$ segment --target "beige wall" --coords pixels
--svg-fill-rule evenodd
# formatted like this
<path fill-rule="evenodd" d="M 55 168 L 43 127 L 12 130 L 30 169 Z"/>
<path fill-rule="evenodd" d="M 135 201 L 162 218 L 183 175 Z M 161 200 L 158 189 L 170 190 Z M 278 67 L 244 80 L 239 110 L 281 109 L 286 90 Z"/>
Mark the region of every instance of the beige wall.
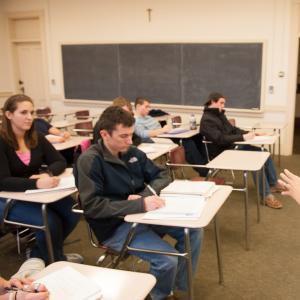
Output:
<path fill-rule="evenodd" d="M 298 47 L 294 37 L 299 34 L 298 24 L 299 4 L 293 0 L 254 0 L 250 1 L 240 0 L 185 0 L 91 0 L 1 0 L 2 12 L 9 12 L 29 10 L 43 10 L 45 14 L 49 92 L 49 98 L 57 108 L 69 105 L 62 101 L 64 97 L 63 88 L 60 45 L 64 43 L 103 43 L 144 42 L 222 42 L 261 41 L 265 42 L 263 95 L 264 113 L 257 115 L 250 115 L 237 112 L 229 112 L 234 116 L 240 118 L 242 123 L 252 122 L 258 120 L 262 120 L 274 122 L 287 122 L 288 124 L 283 142 L 285 155 L 291 153 L 292 145 L 295 90 L 293 83 L 296 79 L 296 63 L 297 56 L 292 49 Z M 3 74 L 4 70 L 0 68 L 0 90 L 10 90 L 12 86 L 11 79 L 7 81 Z M 148 23 L 147 8 L 152 8 L 152 20 Z M 0 31 L 0 41 L 6 43 L 6 38 Z M 268 90 L 268 86 L 274 86 L 274 93 L 270 94 Z M 279 72 L 284 72 L 284 77 L 279 77 Z M 9 58 L 6 53 L 5 59 Z"/>

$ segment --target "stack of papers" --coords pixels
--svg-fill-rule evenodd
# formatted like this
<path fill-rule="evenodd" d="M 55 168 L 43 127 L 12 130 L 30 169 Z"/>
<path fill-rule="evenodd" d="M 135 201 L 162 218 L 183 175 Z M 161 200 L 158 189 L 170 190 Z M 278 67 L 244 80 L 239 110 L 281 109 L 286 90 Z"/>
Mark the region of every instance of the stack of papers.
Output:
<path fill-rule="evenodd" d="M 214 182 L 199 182 L 184 180 L 175 180 L 168 186 L 161 191 L 160 197 L 166 200 L 165 206 L 159 209 L 147 212 L 144 216 L 143 219 L 164 220 L 171 220 L 169 219 L 178 220 L 194 220 L 198 219 L 201 215 L 205 206 L 207 197 L 211 196 L 213 192 L 217 191 L 217 187 Z"/>
<path fill-rule="evenodd" d="M 57 187 L 45 189 L 37 189 L 27 190 L 26 189 L 25 194 L 29 194 L 45 192 L 49 192 L 61 190 L 72 189 L 76 188 L 75 183 L 75 179 L 73 175 L 69 175 L 67 176 L 61 177 L 60 180 L 59 184 Z"/>
<path fill-rule="evenodd" d="M 40 283 L 45 285 L 49 291 L 51 300 L 97 300 L 101 298 L 102 294 L 100 286 L 95 282 L 92 281 L 73 268 L 68 266 L 56 271 L 51 273 L 42 278 L 35 281 L 34 283 Z"/>

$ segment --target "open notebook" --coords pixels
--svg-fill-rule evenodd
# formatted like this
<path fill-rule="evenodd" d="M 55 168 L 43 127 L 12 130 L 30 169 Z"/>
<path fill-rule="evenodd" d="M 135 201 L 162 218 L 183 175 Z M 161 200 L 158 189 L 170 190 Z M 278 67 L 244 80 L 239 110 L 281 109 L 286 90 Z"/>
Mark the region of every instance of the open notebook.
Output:
<path fill-rule="evenodd" d="M 50 293 L 50 300 L 96 300 L 100 299 L 102 295 L 100 286 L 95 282 L 89 279 L 73 268 L 68 266 L 53 272 L 35 281 L 35 283 L 41 283 L 46 286 Z"/>
<path fill-rule="evenodd" d="M 73 174 L 66 176 L 60 178 L 60 181 L 58 186 L 54 188 L 42 189 L 37 189 L 27 190 L 26 189 L 25 194 L 37 193 L 46 192 L 50 192 L 60 190 L 72 189 L 76 187 L 75 184 L 75 180 Z"/>
<path fill-rule="evenodd" d="M 146 219 L 155 219 L 164 220 L 168 219 L 189 220 L 195 220 L 199 218 L 205 206 L 206 202 L 206 198 L 212 195 L 212 194 L 217 188 L 214 182 L 196 182 L 185 180 L 175 180 L 168 186 L 161 191 L 160 197 L 166 200 L 166 205 L 159 209 L 147 212 L 143 218 Z"/>

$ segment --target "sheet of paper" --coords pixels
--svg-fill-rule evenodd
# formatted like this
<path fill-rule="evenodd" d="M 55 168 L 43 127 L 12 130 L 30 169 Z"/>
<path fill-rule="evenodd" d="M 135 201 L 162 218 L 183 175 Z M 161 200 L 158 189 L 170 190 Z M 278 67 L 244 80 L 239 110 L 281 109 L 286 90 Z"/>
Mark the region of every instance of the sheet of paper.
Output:
<path fill-rule="evenodd" d="M 178 128 L 174 128 L 168 131 L 167 133 L 170 134 L 176 134 L 183 133 L 189 131 L 189 129 L 180 127 Z"/>
<path fill-rule="evenodd" d="M 159 209 L 147 212 L 143 218 L 146 219 L 162 219 L 160 220 L 167 219 L 187 219 L 191 220 L 199 218 L 205 206 L 206 202 L 205 197 L 197 195 L 192 196 L 169 194 L 171 195 L 166 195 L 161 197 L 166 200 L 166 205 Z"/>
<path fill-rule="evenodd" d="M 102 294 L 101 289 L 97 284 L 86 277 L 72 267 L 67 266 L 48 275 L 42 278 L 35 281 L 37 283 L 41 283 L 46 286 L 50 293 L 50 300 L 95 300 L 100 299 Z"/>
<path fill-rule="evenodd" d="M 142 151 L 147 154 L 156 152 L 156 151 L 154 147 L 150 145 L 140 145 L 138 148 Z"/>
<path fill-rule="evenodd" d="M 273 140 L 273 136 L 267 135 L 264 135 L 260 136 L 256 136 L 251 140 L 258 142 L 271 141 Z"/>
<path fill-rule="evenodd" d="M 75 184 L 75 179 L 73 175 L 69 175 L 60 178 L 60 181 L 58 186 L 54 188 L 44 189 L 37 189 L 27 190 L 26 189 L 25 194 L 37 193 L 46 192 L 50 192 L 60 190 L 71 189 L 76 187 Z"/>

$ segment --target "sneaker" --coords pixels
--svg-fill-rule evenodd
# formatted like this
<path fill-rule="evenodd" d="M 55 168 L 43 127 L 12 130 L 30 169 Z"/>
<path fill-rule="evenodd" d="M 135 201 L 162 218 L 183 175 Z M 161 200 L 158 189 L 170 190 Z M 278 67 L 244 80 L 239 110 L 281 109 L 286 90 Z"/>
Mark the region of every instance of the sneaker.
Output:
<path fill-rule="evenodd" d="M 281 209 L 283 206 L 281 202 L 277 199 L 274 197 L 275 196 L 271 194 L 265 197 L 265 202 L 266 206 L 270 207 L 271 208 L 277 209 Z"/>
<path fill-rule="evenodd" d="M 22 264 L 17 273 L 12 276 L 13 278 L 17 278 L 20 280 L 24 279 L 28 277 L 34 277 L 32 276 L 38 273 L 45 268 L 45 264 L 43 260 L 39 258 L 29 258 Z"/>
<path fill-rule="evenodd" d="M 66 258 L 67 261 L 70 262 L 76 263 L 83 264 L 84 259 L 83 258 L 80 254 L 76 253 L 67 253 L 69 254 L 65 254 Z"/>

